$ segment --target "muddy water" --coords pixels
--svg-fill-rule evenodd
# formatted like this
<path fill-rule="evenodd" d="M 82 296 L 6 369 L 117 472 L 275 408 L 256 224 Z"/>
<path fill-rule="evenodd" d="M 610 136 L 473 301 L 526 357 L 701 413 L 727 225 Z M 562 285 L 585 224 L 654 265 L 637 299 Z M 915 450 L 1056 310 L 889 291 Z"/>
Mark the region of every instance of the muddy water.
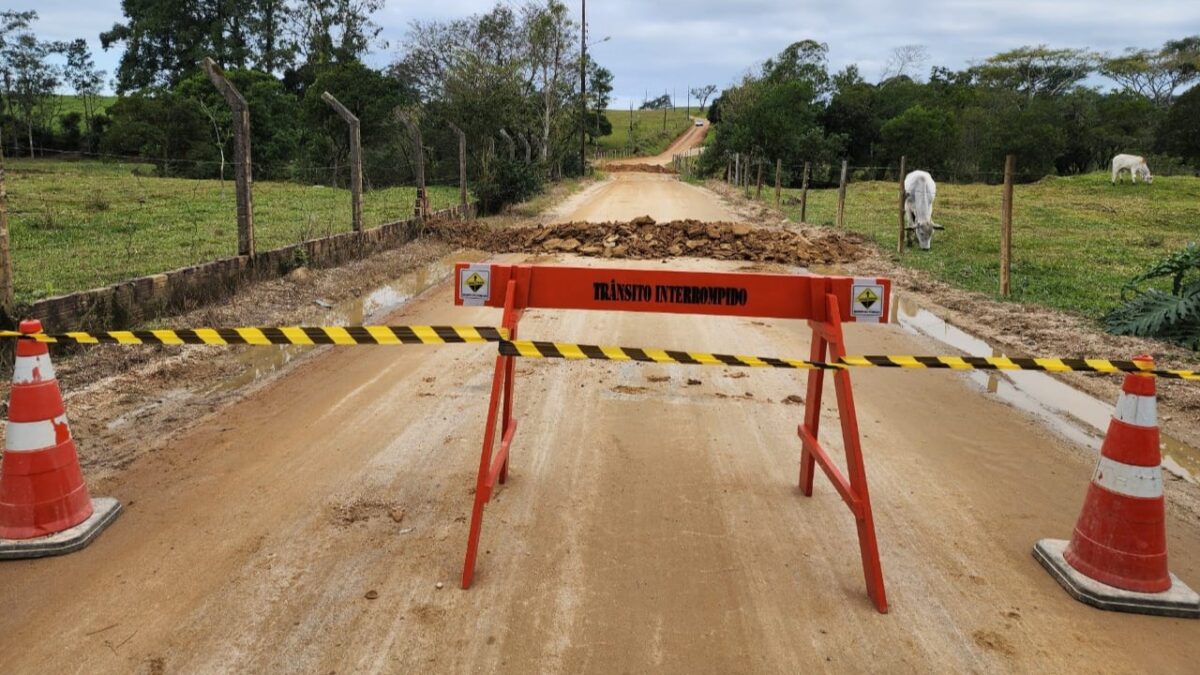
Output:
<path fill-rule="evenodd" d="M 475 262 L 481 259 L 480 253 L 457 252 L 418 267 L 359 297 L 330 306 L 318 321 L 323 325 L 360 325 L 377 321 L 424 291 L 446 279 L 452 273 L 455 262 Z M 257 381 L 317 347 L 305 345 L 278 345 L 272 346 L 242 348 L 237 357 L 241 365 L 240 372 L 211 386 L 206 393 L 227 392 Z"/>
<path fill-rule="evenodd" d="M 1090 396 L 1046 374 L 1032 371 L 972 371 L 966 376 L 977 385 L 1012 405 L 1038 418 L 1047 426 L 1066 438 L 1098 451 L 1112 415 L 1113 405 Z M 926 335 L 970 356 L 984 357 L 1004 355 L 989 343 L 947 323 L 909 298 L 900 295 L 893 304 L 894 321 L 911 332 Z M 1161 442 L 1164 468 L 1174 476 L 1200 485 L 1200 451 L 1162 433 Z"/>

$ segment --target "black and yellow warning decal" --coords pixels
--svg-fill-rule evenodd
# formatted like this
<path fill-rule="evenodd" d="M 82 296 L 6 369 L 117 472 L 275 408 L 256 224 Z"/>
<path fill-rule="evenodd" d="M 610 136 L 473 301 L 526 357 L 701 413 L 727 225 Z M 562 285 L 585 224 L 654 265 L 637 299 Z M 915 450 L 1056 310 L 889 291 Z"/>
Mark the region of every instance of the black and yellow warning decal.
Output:
<path fill-rule="evenodd" d="M 494 327 L 434 326 L 417 325 L 413 326 L 307 326 L 175 329 L 92 332 L 42 333 L 24 334 L 14 331 L 0 331 L 0 338 L 17 338 L 49 343 L 101 344 L 206 345 L 378 345 L 472 343 L 499 342 L 507 337 L 507 329 Z"/>
<path fill-rule="evenodd" d="M 500 354 L 507 356 L 534 358 L 550 358 L 648 362 L 655 363 L 767 368 L 840 370 L 857 367 L 969 370 L 1029 370 L 1047 372 L 1088 372 L 1107 373 L 1134 372 L 1170 379 L 1200 381 L 1200 373 L 1188 370 L 1171 370 L 1155 369 L 1146 362 L 1093 359 L 932 356 L 848 356 L 829 362 L 712 353 L 521 340 L 505 341 L 499 343 Z"/>

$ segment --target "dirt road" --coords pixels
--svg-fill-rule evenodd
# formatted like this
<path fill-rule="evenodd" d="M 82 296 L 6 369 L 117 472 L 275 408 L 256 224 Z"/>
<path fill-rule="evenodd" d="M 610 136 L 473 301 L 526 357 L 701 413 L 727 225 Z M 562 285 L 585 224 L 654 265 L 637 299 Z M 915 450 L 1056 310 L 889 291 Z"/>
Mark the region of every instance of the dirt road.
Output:
<path fill-rule="evenodd" d="M 663 166 L 669 165 L 675 155 L 687 153 L 695 148 L 700 147 L 711 126 L 707 120 L 702 118 L 692 118 L 693 122 L 698 120 L 703 123 L 698 126 L 694 125 L 689 127 L 686 131 L 673 141 L 669 147 L 661 154 L 651 157 L 633 157 L 606 162 L 607 165 L 620 165 L 639 164 Z"/>
<path fill-rule="evenodd" d="M 1200 654 L 1195 622 L 1099 612 L 1071 600 L 1029 555 L 1036 538 L 1069 535 L 1092 468 L 1085 454 L 952 373 L 856 371 L 855 386 L 891 613 L 879 616 L 865 597 L 852 519 L 828 482 L 818 475 L 815 498 L 802 499 L 796 489 L 800 408 L 783 400 L 805 390 L 800 373 L 606 363 L 520 362 L 516 413 L 520 420 L 509 481 L 489 507 L 475 588 L 457 589 L 494 350 L 484 346 L 332 349 L 210 419 L 165 451 L 137 461 L 103 487 L 127 503 L 128 512 L 90 548 L 68 557 L 0 565 L 0 669 L 4 672 L 645 672 L 805 672 L 809 671 L 956 672 L 1192 672 Z M 792 356 L 807 355 L 807 332 L 800 322 L 577 312 L 530 312 L 521 326 L 525 337 Z M 727 208 L 711 194 L 685 185 L 660 186 L 656 176 L 630 176 L 608 184 L 643 196 L 626 202 L 599 194 L 577 208 L 604 220 L 656 212 L 653 200 L 679 198 L 680 216 L 708 217 Z M 389 319 L 394 323 L 492 323 L 499 310 L 453 308 L 449 284 L 440 284 Z M 848 339 L 856 352 L 929 353 L 937 347 L 894 327 L 852 327 Z M 1200 529 L 1171 515 L 1168 526 L 1174 573 L 1200 585 Z M 673 266 L 736 270 L 740 265 L 681 258 Z M 662 269 L 659 261 L 621 262 Z M 825 437 L 836 457 L 841 444 Z"/>

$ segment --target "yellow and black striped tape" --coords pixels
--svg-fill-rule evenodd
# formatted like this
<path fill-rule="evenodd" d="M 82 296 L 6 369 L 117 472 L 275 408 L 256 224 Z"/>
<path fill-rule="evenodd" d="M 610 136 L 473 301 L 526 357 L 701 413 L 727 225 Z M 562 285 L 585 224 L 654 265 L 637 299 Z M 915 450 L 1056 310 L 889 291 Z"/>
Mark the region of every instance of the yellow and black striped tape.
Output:
<path fill-rule="evenodd" d="M 1169 370 L 1155 369 L 1142 362 L 1087 359 L 933 356 L 847 356 L 832 362 L 655 349 L 620 347 L 521 340 L 499 342 L 500 353 L 505 356 L 541 358 L 583 359 L 765 368 L 839 370 L 854 367 L 872 367 L 971 370 L 1028 370 L 1048 372 L 1092 372 L 1103 373 L 1136 372 L 1169 379 L 1200 381 L 1200 373 L 1188 370 Z"/>
<path fill-rule="evenodd" d="M 433 344 L 498 342 L 508 337 L 506 329 L 494 327 L 445 326 L 317 326 L 210 328 L 89 332 L 70 332 L 58 334 L 35 333 L 25 334 L 14 331 L 0 331 L 0 338 L 27 339 L 45 343 L 187 345 L 361 345 Z"/>

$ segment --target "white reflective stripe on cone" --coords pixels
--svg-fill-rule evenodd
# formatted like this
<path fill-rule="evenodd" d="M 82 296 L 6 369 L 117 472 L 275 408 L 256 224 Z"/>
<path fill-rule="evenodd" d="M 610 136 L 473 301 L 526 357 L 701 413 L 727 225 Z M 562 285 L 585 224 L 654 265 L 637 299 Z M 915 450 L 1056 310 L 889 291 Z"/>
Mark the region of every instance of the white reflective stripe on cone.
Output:
<path fill-rule="evenodd" d="M 1116 493 L 1135 498 L 1154 498 L 1161 497 L 1163 493 L 1162 482 L 1162 471 L 1160 466 L 1148 467 L 1128 465 L 1101 456 L 1093 475 L 1092 482 L 1097 485 Z"/>
<path fill-rule="evenodd" d="M 1118 400 L 1114 417 L 1122 422 L 1141 427 L 1157 427 L 1156 396 L 1140 396 L 1122 392 Z"/>
<path fill-rule="evenodd" d="M 18 356 L 15 362 L 13 380 L 14 384 L 27 384 L 50 381 L 55 379 L 55 372 L 48 354 L 36 356 Z M 37 377 L 33 376 L 36 370 Z"/>
<path fill-rule="evenodd" d="M 48 449 L 57 445 L 56 425 L 67 425 L 67 419 L 65 414 L 51 420 L 23 423 L 11 421 L 7 423 L 5 450 L 12 452 L 28 452 Z"/>

